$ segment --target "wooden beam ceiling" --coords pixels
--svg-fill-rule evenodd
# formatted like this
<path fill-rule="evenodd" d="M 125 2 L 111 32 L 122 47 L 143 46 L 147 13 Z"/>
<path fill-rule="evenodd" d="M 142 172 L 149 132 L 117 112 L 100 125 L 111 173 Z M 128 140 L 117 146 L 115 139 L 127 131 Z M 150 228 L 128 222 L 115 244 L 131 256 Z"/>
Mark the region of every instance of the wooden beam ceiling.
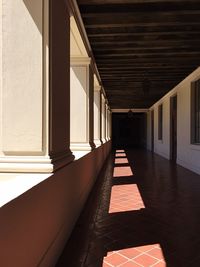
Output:
<path fill-rule="evenodd" d="M 105 0 L 78 0 L 80 10 L 84 24 L 93 52 L 102 81 L 109 102 L 112 108 L 148 108 L 195 69 L 199 66 L 200 58 L 200 0 L 194 0 Z M 148 95 L 144 93 L 144 81 L 148 81 L 149 87 Z"/>

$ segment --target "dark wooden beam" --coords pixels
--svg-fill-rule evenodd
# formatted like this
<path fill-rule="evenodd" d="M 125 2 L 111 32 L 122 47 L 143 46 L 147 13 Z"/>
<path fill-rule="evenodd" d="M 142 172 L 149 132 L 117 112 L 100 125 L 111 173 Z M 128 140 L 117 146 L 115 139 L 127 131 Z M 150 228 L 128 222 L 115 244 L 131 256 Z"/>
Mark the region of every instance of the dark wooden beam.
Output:
<path fill-rule="evenodd" d="M 165 26 L 157 24 L 158 25 L 148 25 L 144 26 L 138 25 L 134 25 L 134 27 L 127 27 L 124 25 L 119 25 L 119 27 L 112 28 L 108 26 L 109 27 L 103 28 L 88 28 L 87 31 L 88 36 L 90 36 L 90 34 L 116 34 L 141 34 L 141 35 L 149 33 L 150 34 L 159 33 L 157 34 L 172 33 L 184 32 L 186 33 L 199 32 L 199 25 L 180 25 L 171 25 L 169 26 L 165 25 Z"/>
<path fill-rule="evenodd" d="M 145 108 L 149 107 L 180 82 L 189 74 L 199 66 L 200 56 L 200 0 L 94 0 L 78 0 L 80 9 L 85 26 L 95 58 L 98 69 L 110 104 L 112 108 Z M 145 78 L 149 79 L 151 85 L 149 94 L 144 94 L 143 89 L 143 82 Z"/>
<path fill-rule="evenodd" d="M 102 44 L 104 43 L 108 44 L 116 41 L 118 46 L 118 42 L 131 43 L 135 42 L 154 41 L 159 41 L 164 42 L 175 41 L 179 40 L 180 41 L 186 41 L 192 40 L 196 41 L 200 39 L 199 38 L 200 30 L 198 31 L 187 33 L 180 32 L 172 33 L 159 33 L 155 32 L 138 34 L 139 33 L 129 33 L 125 34 L 115 33 L 108 35 L 105 34 L 93 36 L 93 34 L 90 38 L 90 43 L 94 45 Z"/>
<path fill-rule="evenodd" d="M 199 47 L 190 45 L 192 46 L 188 47 L 176 47 L 172 48 L 164 47 L 158 47 L 155 49 L 142 47 L 144 48 L 138 48 L 138 49 L 134 47 L 133 48 L 125 47 L 121 49 L 122 48 L 114 48 L 100 49 L 94 50 L 94 53 L 97 59 L 101 55 L 104 59 L 106 56 L 106 58 L 114 56 L 128 56 L 132 55 L 135 58 L 143 56 L 147 57 L 151 57 L 151 55 L 155 57 L 158 56 L 165 57 L 170 55 L 171 54 L 178 57 L 182 56 L 191 57 L 189 56 L 195 57 L 193 56 L 199 57 L 200 49 Z"/>
<path fill-rule="evenodd" d="M 124 62 L 129 64 L 134 63 L 136 64 L 141 63 L 147 63 L 153 67 L 153 65 L 158 63 L 161 64 L 167 64 L 171 65 L 179 63 L 184 63 L 184 62 L 189 65 L 194 65 L 199 66 L 199 57 L 193 56 L 186 56 L 186 58 L 182 57 L 184 56 L 177 57 L 179 56 L 175 56 L 172 58 L 167 57 L 169 56 L 165 56 L 163 53 L 162 57 L 158 58 L 156 56 L 153 58 L 140 58 L 132 56 L 132 57 L 128 55 L 124 56 L 112 56 L 110 59 L 108 56 L 96 57 L 97 61 L 97 64 L 100 63 L 104 62 L 106 65 L 106 63 L 119 64 Z"/>
<path fill-rule="evenodd" d="M 191 2 L 200 2 L 197 0 L 191 0 L 187 1 L 183 0 L 78 0 L 79 5 L 97 5 L 114 4 L 141 4 L 150 3 L 171 3 L 171 4 L 175 3 L 179 3 L 186 2 L 186 3 Z"/>
<path fill-rule="evenodd" d="M 198 1 L 192 1 L 168 2 L 164 1 L 159 3 L 158 2 L 144 3 L 141 1 L 137 3 L 132 2 L 132 3 L 127 4 L 122 3 L 114 4 L 107 4 L 109 3 L 102 5 L 90 5 L 80 5 L 80 9 L 82 14 L 83 14 L 83 17 L 87 16 L 91 14 L 96 14 L 97 16 L 100 14 L 104 14 L 111 13 L 109 14 L 124 13 L 128 13 L 132 12 L 134 14 L 140 12 L 176 12 L 178 13 L 183 12 L 189 12 L 193 10 L 197 10 L 200 9 L 200 2 Z"/>
<path fill-rule="evenodd" d="M 134 27 L 136 25 L 142 25 L 140 26 L 149 25 L 184 25 L 200 24 L 200 10 L 196 10 L 198 11 L 192 11 L 192 14 L 174 14 L 165 12 L 161 13 L 157 13 L 143 14 L 143 15 L 139 13 L 137 14 L 126 14 L 122 14 L 115 16 L 112 15 L 114 14 L 104 14 L 103 16 L 97 17 L 96 18 L 95 13 L 93 17 L 88 17 L 83 19 L 86 28 L 109 27 L 116 27 L 122 26 L 131 25 Z"/>

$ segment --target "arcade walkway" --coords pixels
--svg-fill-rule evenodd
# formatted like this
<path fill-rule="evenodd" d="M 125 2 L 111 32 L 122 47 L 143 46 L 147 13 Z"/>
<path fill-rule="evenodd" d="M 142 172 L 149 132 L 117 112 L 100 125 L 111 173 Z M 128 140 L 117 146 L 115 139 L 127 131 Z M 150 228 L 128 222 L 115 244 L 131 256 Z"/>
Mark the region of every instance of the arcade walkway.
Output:
<path fill-rule="evenodd" d="M 200 266 L 200 195 L 200 176 L 163 158 L 149 152 L 138 150 L 118 150 L 112 155 L 111 155 L 92 192 L 68 243 L 56 267 L 107 267 L 112 266 L 131 267 L 152 266 L 159 267 L 163 266 L 172 267 L 196 267 Z"/>

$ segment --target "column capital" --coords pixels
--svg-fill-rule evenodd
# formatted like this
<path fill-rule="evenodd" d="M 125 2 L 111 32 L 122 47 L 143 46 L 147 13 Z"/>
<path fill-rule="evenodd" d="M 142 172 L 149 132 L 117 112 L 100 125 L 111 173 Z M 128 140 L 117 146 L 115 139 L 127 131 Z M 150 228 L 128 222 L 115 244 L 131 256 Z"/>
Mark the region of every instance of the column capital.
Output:
<path fill-rule="evenodd" d="M 81 66 L 81 65 L 85 66 L 89 66 L 91 63 L 91 58 L 89 57 L 70 57 L 70 65 L 73 66 Z"/>

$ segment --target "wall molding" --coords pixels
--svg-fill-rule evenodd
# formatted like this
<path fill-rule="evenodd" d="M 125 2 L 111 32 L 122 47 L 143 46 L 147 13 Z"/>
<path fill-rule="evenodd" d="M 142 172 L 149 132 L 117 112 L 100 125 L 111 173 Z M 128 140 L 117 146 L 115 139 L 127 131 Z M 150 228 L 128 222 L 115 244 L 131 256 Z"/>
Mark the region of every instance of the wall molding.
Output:
<path fill-rule="evenodd" d="M 191 163 L 192 162 L 187 162 L 179 158 L 177 158 L 177 164 L 181 165 L 181 166 L 186 168 L 200 175 L 200 167 Z"/>

